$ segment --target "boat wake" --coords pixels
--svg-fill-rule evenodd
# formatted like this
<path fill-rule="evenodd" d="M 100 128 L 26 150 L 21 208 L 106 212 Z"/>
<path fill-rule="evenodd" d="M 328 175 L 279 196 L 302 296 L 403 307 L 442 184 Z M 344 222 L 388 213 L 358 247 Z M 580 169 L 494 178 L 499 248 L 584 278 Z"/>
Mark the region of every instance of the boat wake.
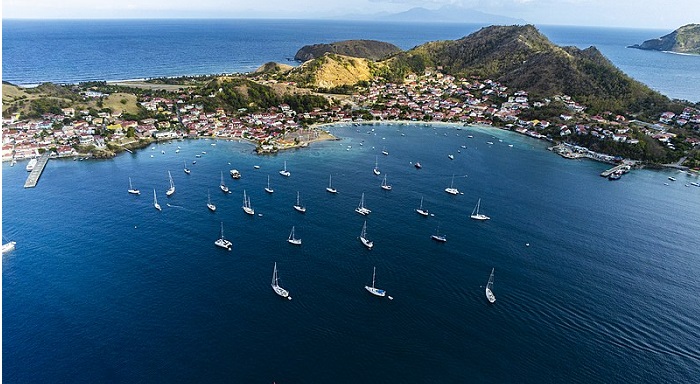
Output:
<path fill-rule="evenodd" d="M 178 208 L 185 208 L 182 206 L 176 205 L 167 203 L 168 208 L 169 207 Z"/>

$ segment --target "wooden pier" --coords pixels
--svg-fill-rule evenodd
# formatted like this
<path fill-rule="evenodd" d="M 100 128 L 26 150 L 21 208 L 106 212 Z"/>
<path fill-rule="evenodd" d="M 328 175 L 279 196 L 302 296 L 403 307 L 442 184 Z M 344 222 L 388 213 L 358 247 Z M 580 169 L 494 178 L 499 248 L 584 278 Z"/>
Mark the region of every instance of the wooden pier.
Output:
<path fill-rule="evenodd" d="M 40 156 L 34 168 L 30 173 L 25 183 L 24 188 L 31 188 L 35 187 L 45 167 L 48 162 L 50 155 L 50 151 L 46 151 L 45 153 Z"/>

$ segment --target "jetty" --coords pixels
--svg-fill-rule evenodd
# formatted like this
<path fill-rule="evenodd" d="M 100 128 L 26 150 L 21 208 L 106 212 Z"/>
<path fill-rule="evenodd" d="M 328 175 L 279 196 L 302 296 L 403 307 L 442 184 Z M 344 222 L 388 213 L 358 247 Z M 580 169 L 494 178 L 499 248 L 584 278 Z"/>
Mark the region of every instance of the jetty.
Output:
<path fill-rule="evenodd" d="M 50 157 L 50 151 L 45 151 L 39 158 L 34 168 L 30 173 L 24 185 L 24 188 L 31 188 L 35 187 Z"/>
<path fill-rule="evenodd" d="M 614 167 L 604 171 L 599 175 L 602 177 L 607 177 L 614 173 L 615 172 L 619 171 L 624 172 L 629 170 L 629 166 L 626 164 L 621 164 Z"/>

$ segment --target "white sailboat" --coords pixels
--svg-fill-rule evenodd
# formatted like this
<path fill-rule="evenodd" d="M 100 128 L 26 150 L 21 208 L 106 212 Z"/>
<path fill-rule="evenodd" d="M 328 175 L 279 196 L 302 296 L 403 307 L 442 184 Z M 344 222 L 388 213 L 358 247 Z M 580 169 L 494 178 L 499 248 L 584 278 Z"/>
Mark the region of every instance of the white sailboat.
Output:
<path fill-rule="evenodd" d="M 387 178 L 385 173 L 383 181 L 381 185 L 381 188 L 385 190 L 390 191 L 392 188 L 392 186 L 387 184 Z"/>
<path fill-rule="evenodd" d="M 419 208 L 416 209 L 416 212 L 423 216 L 429 216 L 429 212 L 427 210 L 423 209 L 423 195 L 421 198 L 421 202 Z"/>
<path fill-rule="evenodd" d="M 485 220 L 489 220 L 490 218 L 489 216 L 479 213 L 480 205 L 480 198 L 479 198 L 477 203 L 473 210 L 472 214 L 470 216 L 471 219 L 479 220 L 483 221 Z"/>
<path fill-rule="evenodd" d="M 232 250 L 232 242 L 224 238 L 223 229 L 223 222 L 221 222 L 221 231 L 220 238 L 215 241 L 215 245 L 219 247 L 224 248 L 230 251 Z"/>
<path fill-rule="evenodd" d="M 188 168 L 187 167 L 185 162 L 183 160 L 183 169 L 184 173 L 185 173 L 189 175 L 191 172 L 192 171 Z"/>
<path fill-rule="evenodd" d="M 270 178 L 268 174 L 267 181 L 267 187 L 265 187 L 265 191 L 269 193 L 273 193 L 274 191 L 270 186 Z"/>
<path fill-rule="evenodd" d="M 288 177 L 292 174 L 288 171 L 287 172 L 286 161 L 284 161 L 284 169 L 280 171 L 279 172 L 280 175 L 287 177 Z"/>
<path fill-rule="evenodd" d="M 358 213 L 362 215 L 367 215 L 372 212 L 371 211 L 371 210 L 365 207 L 364 204 L 364 193 L 362 193 L 361 199 L 359 205 L 355 210 Z"/>
<path fill-rule="evenodd" d="M 374 267 L 373 270 L 372 285 L 370 286 L 365 286 L 365 289 L 372 294 L 376 296 L 383 297 L 386 295 L 386 291 L 375 287 L 376 267 Z"/>
<path fill-rule="evenodd" d="M 301 245 L 302 243 L 301 239 L 299 239 L 295 238 L 295 227 L 293 226 L 290 233 L 288 240 L 289 243 L 296 245 Z"/>
<path fill-rule="evenodd" d="M 360 235 L 360 239 L 363 245 L 365 245 L 368 249 L 372 249 L 373 245 L 373 242 L 367 238 L 366 231 L 366 219 L 365 221 Z"/>
<path fill-rule="evenodd" d="M 494 269 L 496 268 L 492 268 L 492 272 L 491 273 L 485 289 L 485 293 L 486 297 L 490 303 L 494 303 L 496 300 L 495 296 L 492 291 L 494 279 Z"/>
<path fill-rule="evenodd" d="M 254 209 L 251 206 L 250 202 L 250 198 L 246 196 L 246 191 L 244 190 L 243 204 L 242 209 L 243 207 L 244 212 L 250 215 L 254 215 L 255 213 Z"/>
<path fill-rule="evenodd" d="M 375 159 L 375 166 L 373 170 L 373 173 L 376 175 L 380 175 L 381 173 L 378 167 L 378 155 Z"/>
<path fill-rule="evenodd" d="M 292 299 L 288 291 L 280 286 L 278 280 L 278 275 L 276 266 L 276 262 L 275 262 L 273 271 L 273 275 L 272 279 L 271 286 L 273 290 L 276 294 L 289 300 L 291 300 Z"/>
<path fill-rule="evenodd" d="M 135 189 L 133 188 L 131 179 L 129 176 L 129 187 L 128 192 L 129 194 L 140 195 L 140 191 L 137 189 Z"/>
<path fill-rule="evenodd" d="M 209 190 L 208 193 L 208 199 L 207 206 L 210 211 L 214 212 L 216 211 L 216 207 L 215 205 L 211 203 L 210 194 Z"/>
<path fill-rule="evenodd" d="M 170 171 L 168 171 L 169 177 L 170 188 L 166 191 L 166 196 L 168 196 L 168 197 L 174 194 L 175 192 L 175 188 L 174 184 Z"/>
<path fill-rule="evenodd" d="M 300 194 L 298 190 L 297 195 L 297 197 L 296 204 L 293 206 L 295 210 L 296 210 L 301 213 L 305 213 L 306 212 L 306 208 L 301 204 L 300 199 Z"/>
<path fill-rule="evenodd" d="M 386 156 L 390 155 L 388 154 L 390 153 L 386 150 L 385 146 L 382 151 L 382 154 Z"/>
<path fill-rule="evenodd" d="M 230 193 L 229 188 L 225 185 L 223 175 L 223 171 L 221 171 L 221 175 L 220 188 L 224 193 Z"/>
<path fill-rule="evenodd" d="M 337 191 L 336 189 L 332 187 L 332 175 L 329 175 L 329 186 L 325 190 L 331 193 L 337 193 Z"/>
<path fill-rule="evenodd" d="M 446 188 L 445 187 L 445 192 L 449 193 L 450 194 L 455 195 L 459 194 L 459 193 L 458 189 L 453 187 L 454 180 L 454 176 L 453 174 L 450 187 Z"/>
<path fill-rule="evenodd" d="M 437 229 L 436 228 L 436 233 L 433 235 L 431 235 L 431 239 L 432 239 L 439 242 L 446 242 L 447 240 L 445 235 L 441 235 L 439 232 L 439 225 Z"/>
<path fill-rule="evenodd" d="M 154 202 L 154 206 L 157 210 L 161 211 L 161 207 L 158 203 L 157 200 L 155 187 L 153 191 Z"/>

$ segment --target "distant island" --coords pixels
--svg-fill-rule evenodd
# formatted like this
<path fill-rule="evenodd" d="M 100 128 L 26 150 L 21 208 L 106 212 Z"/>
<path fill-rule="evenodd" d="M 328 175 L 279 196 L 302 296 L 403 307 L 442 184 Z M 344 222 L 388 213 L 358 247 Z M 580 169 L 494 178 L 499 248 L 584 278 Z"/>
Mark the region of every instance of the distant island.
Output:
<path fill-rule="evenodd" d="M 43 84 L 35 88 L 20 88 L 3 82 L 3 160 L 30 158 L 50 150 L 58 156 L 111 157 L 120 152 L 144 147 L 154 140 L 207 137 L 251 141 L 259 154 L 306 146 L 314 141 L 334 138 L 323 128 L 327 124 L 375 124 L 392 121 L 420 124 L 440 123 L 492 126 L 552 142 L 564 157 L 587 157 L 612 163 L 632 158 L 645 164 L 666 164 L 700 170 L 700 103 L 671 100 L 623 73 L 595 48 L 559 47 L 532 26 L 490 26 L 457 40 L 429 42 L 406 51 L 399 51 L 380 61 L 327 52 L 296 67 L 268 62 L 252 73 L 178 77 L 115 84 L 97 81 L 70 85 Z"/>
<path fill-rule="evenodd" d="M 647 40 L 640 44 L 635 44 L 628 47 L 645 50 L 651 50 L 690 54 L 696 54 L 700 55 L 700 24 L 689 24 L 679 28 L 671 33 L 659 38 Z"/>

